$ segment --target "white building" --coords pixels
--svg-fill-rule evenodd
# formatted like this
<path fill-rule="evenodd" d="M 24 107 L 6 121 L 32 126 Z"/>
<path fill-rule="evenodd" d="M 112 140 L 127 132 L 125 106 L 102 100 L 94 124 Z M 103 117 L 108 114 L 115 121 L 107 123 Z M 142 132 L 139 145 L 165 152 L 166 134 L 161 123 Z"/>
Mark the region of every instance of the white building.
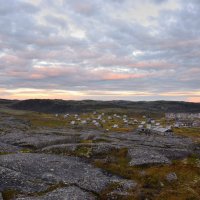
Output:
<path fill-rule="evenodd" d="M 119 128 L 119 127 L 116 123 L 115 125 L 114 123 L 113 128 Z"/>
<path fill-rule="evenodd" d="M 151 124 L 147 124 L 146 127 L 147 129 L 151 129 Z"/>
<path fill-rule="evenodd" d="M 86 120 L 82 120 L 81 123 L 82 124 L 84 125 L 88 123 L 87 122 Z"/>
<path fill-rule="evenodd" d="M 75 121 L 71 121 L 70 123 L 71 125 L 75 125 Z"/>

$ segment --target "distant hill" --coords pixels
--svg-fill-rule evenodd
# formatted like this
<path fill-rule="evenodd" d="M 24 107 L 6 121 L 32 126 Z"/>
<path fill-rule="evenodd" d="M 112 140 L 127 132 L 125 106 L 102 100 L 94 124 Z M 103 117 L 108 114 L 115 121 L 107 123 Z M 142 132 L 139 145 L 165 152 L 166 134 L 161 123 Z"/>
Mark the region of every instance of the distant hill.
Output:
<path fill-rule="evenodd" d="M 12 100 L 4 99 L 0 99 L 0 105 L 5 104 L 10 104 L 18 102 L 18 100 Z"/>
<path fill-rule="evenodd" d="M 10 100 L 4 99 L 0 99 L 0 109 L 4 108 L 5 107 L 9 107 L 10 105 L 14 105 L 12 104 L 19 102 L 16 100 Z"/>
<path fill-rule="evenodd" d="M 52 113 L 83 112 L 87 112 L 96 110 L 101 109 L 127 109 L 131 112 L 156 112 L 160 113 L 169 112 L 188 112 L 195 113 L 200 112 L 200 103 L 181 102 L 173 101 L 141 101 L 137 102 L 127 101 L 104 101 L 84 100 L 80 101 L 66 100 L 60 100 L 54 99 L 56 100 L 36 99 L 32 99 L 28 100 L 18 101 L 13 101 L 9 102 L 8 106 L 15 109 L 24 110 L 34 111 L 48 113 Z M 0 100 L 0 104 L 5 102 L 7 100 Z"/>

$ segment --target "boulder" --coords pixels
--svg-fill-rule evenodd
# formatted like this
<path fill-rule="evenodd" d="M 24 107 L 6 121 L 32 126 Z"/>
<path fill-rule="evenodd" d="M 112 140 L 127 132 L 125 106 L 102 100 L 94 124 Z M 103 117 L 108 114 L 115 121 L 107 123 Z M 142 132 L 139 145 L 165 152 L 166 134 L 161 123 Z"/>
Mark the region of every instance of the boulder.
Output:
<path fill-rule="evenodd" d="M 175 172 L 173 172 L 166 175 L 166 180 L 169 182 L 173 182 L 177 180 L 178 180 L 178 178 Z"/>

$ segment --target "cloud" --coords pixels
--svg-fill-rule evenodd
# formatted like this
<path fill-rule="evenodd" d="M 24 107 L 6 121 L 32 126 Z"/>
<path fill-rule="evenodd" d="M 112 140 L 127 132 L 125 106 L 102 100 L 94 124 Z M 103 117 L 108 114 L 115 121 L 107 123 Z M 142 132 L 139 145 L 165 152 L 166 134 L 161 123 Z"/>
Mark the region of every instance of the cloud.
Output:
<path fill-rule="evenodd" d="M 31 93 L 36 96 L 47 90 L 49 98 L 58 90 L 79 92 L 78 98 L 85 97 L 96 98 L 95 91 L 101 94 L 98 98 L 108 99 L 107 92 L 116 92 L 111 97 L 115 99 L 122 99 L 137 100 L 137 93 L 150 93 L 150 96 L 142 96 L 146 100 L 153 100 L 162 98 L 195 101 L 199 98 L 193 94 L 199 90 L 200 80 L 200 55 L 200 5 L 198 0 L 185 1 L 159 0 L 143 0 L 139 2 L 128 0 L 121 1 L 91 0 L 60 0 L 56 1 L 50 0 L 37 1 L 17 0 L 10 2 L 0 0 L 1 4 L 0 13 L 0 88 L 5 88 L 1 92 L 1 96 L 7 95 L 8 90 L 11 97 L 15 91 L 21 90 L 19 98 L 29 97 L 23 88 L 38 91 Z M 124 95 L 128 91 L 138 91 L 133 95 Z M 70 98 L 71 92 L 62 98 Z M 40 88 L 42 92 L 38 92 Z"/>

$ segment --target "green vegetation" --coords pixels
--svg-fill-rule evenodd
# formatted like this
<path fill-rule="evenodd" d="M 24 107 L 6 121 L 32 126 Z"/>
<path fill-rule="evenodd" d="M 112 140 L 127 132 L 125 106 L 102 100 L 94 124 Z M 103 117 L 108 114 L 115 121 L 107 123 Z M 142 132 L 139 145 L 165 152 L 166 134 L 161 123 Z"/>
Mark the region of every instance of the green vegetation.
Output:
<path fill-rule="evenodd" d="M 123 198 L 118 195 L 114 195 L 116 196 L 113 198 L 109 198 L 109 195 L 114 191 L 118 189 L 120 189 L 120 187 L 119 183 L 112 183 L 110 184 L 106 187 L 107 188 L 102 191 L 101 192 L 99 196 L 99 199 L 101 200 L 116 199 L 121 199 Z"/>
<path fill-rule="evenodd" d="M 121 197 L 118 199 L 125 199 L 127 200 L 132 199 L 139 200 L 142 196 L 148 199 L 157 200 L 188 200 L 193 199 L 195 200 L 200 199 L 200 161 L 197 157 L 193 156 L 183 160 L 174 161 L 172 165 L 147 166 L 133 167 L 128 166 L 128 161 L 126 157 L 126 150 L 121 150 L 118 152 L 112 152 L 111 155 L 117 159 L 111 160 L 110 158 L 109 162 L 105 162 L 101 160 L 95 160 L 94 165 L 105 170 L 109 172 L 123 177 L 129 179 L 135 180 L 138 184 L 137 191 L 133 188 L 132 196 L 126 197 Z M 169 183 L 166 179 L 166 175 L 174 171 L 177 174 L 178 180 Z M 113 188 L 108 189 L 103 192 L 102 196 L 106 199 Z"/>
<path fill-rule="evenodd" d="M 4 155 L 11 154 L 11 152 L 0 152 L 0 155 Z"/>
<path fill-rule="evenodd" d="M 196 141 L 200 142 L 200 128 L 174 128 L 173 131 L 175 134 L 183 136 L 190 137 Z"/>
<path fill-rule="evenodd" d="M 16 196 L 18 192 L 16 190 L 12 189 L 7 189 L 3 191 L 2 194 L 3 200 L 11 200 L 16 199 Z"/>
<path fill-rule="evenodd" d="M 34 151 L 30 149 L 23 149 L 19 151 L 21 152 L 19 153 L 32 153 Z"/>
<path fill-rule="evenodd" d="M 85 157 L 89 158 L 90 157 L 92 152 L 91 151 L 91 147 L 90 147 L 81 146 L 77 148 L 74 153 L 75 153 L 75 155 L 82 157 L 82 156 Z"/>

